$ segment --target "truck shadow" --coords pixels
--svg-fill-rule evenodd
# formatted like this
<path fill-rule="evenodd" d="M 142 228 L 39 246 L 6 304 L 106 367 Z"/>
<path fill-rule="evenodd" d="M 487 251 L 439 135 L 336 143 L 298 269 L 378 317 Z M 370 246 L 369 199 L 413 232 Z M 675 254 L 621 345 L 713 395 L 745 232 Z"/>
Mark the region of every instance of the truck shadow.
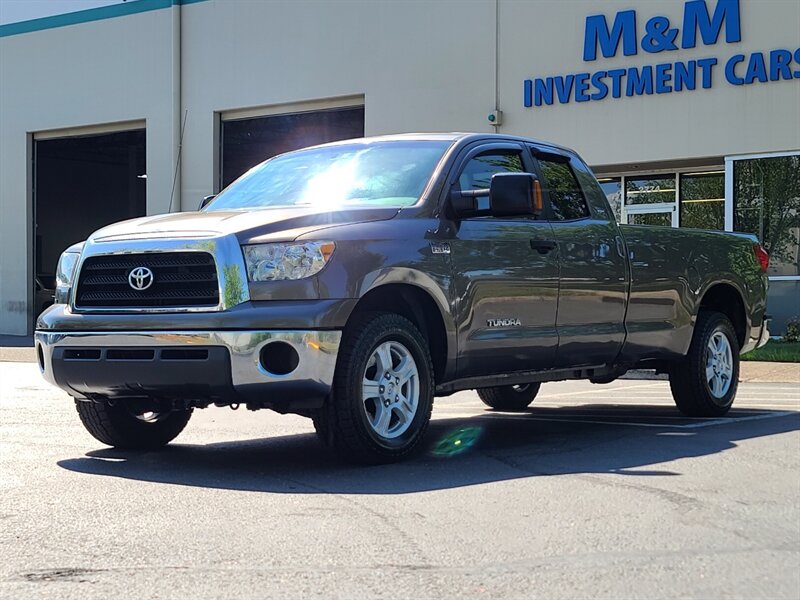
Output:
<path fill-rule="evenodd" d="M 361 467 L 342 464 L 310 434 L 305 434 L 202 445 L 174 444 L 159 452 L 137 452 L 108 449 L 92 450 L 82 457 L 60 460 L 57 465 L 72 472 L 167 484 L 257 492 L 301 494 L 402 494 L 453 488 L 521 478 L 573 474 L 615 474 L 640 477 L 680 476 L 671 462 L 683 458 L 706 456 L 734 449 L 743 440 L 775 435 L 800 429 L 800 413 L 737 409 L 736 417 L 717 424 L 661 426 L 641 425 L 659 411 L 651 406 L 627 406 L 623 415 L 611 413 L 605 422 L 591 420 L 573 410 L 536 408 L 517 414 L 489 412 L 464 418 L 436 419 L 431 423 L 424 452 L 405 463 L 373 467 Z"/>

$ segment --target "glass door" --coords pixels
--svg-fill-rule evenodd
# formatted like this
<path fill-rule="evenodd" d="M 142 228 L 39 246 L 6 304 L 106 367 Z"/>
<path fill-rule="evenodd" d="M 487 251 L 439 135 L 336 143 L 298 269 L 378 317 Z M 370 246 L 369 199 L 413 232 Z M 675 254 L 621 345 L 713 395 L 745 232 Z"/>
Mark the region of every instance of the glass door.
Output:
<path fill-rule="evenodd" d="M 644 225 L 674 227 L 678 227 L 677 195 L 676 177 L 672 173 L 664 175 L 625 177 L 624 215 L 623 222 L 634 225 Z"/>

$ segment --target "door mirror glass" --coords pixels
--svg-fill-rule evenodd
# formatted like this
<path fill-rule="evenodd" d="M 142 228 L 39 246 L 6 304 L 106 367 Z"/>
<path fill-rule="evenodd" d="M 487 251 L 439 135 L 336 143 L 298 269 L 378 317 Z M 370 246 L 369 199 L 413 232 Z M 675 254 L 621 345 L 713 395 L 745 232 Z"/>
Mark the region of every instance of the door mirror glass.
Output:
<path fill-rule="evenodd" d="M 198 210 L 201 210 L 211 202 L 217 196 L 216 194 L 212 194 L 212 195 L 205 196 L 200 203 Z"/>
<path fill-rule="evenodd" d="M 524 216 L 537 216 L 541 214 L 542 208 L 541 186 L 535 176 L 529 173 L 500 173 L 492 176 L 489 193 L 490 203 L 490 212 L 492 216 L 501 217 Z"/>

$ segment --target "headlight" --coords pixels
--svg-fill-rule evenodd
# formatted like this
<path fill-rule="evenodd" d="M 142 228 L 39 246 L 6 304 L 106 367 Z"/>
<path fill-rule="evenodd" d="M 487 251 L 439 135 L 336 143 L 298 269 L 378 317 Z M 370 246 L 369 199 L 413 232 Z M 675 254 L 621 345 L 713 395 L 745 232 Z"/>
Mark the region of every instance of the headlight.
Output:
<path fill-rule="evenodd" d="M 65 252 L 61 254 L 56 271 L 56 280 L 57 286 L 64 287 L 69 287 L 72 283 L 80 255 L 79 253 Z"/>
<path fill-rule="evenodd" d="M 304 242 L 300 243 L 279 243 L 244 246 L 244 255 L 250 281 L 257 282 L 261 281 L 294 280 L 306 278 L 316 274 L 324 268 L 333 253 L 336 245 L 332 242 Z"/>

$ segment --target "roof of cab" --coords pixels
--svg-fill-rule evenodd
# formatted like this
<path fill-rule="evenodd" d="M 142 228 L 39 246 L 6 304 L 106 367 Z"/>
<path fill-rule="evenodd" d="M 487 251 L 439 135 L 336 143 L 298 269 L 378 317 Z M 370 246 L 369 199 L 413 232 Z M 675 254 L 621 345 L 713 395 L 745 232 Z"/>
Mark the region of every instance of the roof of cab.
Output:
<path fill-rule="evenodd" d="M 530 143 L 575 154 L 575 151 L 567 147 L 542 140 L 503 134 L 491 133 L 449 132 L 447 133 L 402 133 L 349 139 L 311 146 L 315 148 L 349 144 L 368 144 L 377 142 L 398 141 L 432 141 L 461 142 L 466 143 L 474 141 L 512 141 Z"/>

